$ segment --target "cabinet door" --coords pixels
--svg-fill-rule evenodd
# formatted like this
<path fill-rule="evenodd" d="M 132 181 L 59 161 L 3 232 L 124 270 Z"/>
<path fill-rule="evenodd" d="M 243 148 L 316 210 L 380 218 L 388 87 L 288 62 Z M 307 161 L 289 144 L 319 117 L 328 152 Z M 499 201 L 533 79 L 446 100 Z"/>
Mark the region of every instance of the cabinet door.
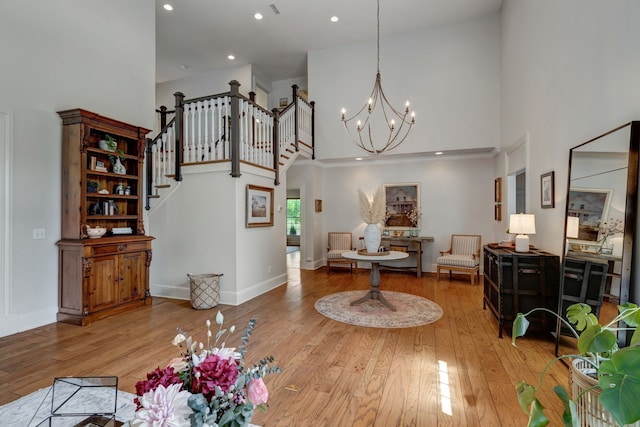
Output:
<path fill-rule="evenodd" d="M 120 297 L 121 303 L 125 303 L 143 298 L 146 279 L 146 266 L 145 262 L 146 256 L 145 252 L 136 252 L 120 255 L 121 260 L 120 265 L 120 275 L 119 279 L 120 285 Z"/>
<path fill-rule="evenodd" d="M 89 312 L 95 312 L 118 305 L 117 267 L 117 255 L 105 256 L 92 258 L 92 267 L 88 282 L 89 304 Z"/>

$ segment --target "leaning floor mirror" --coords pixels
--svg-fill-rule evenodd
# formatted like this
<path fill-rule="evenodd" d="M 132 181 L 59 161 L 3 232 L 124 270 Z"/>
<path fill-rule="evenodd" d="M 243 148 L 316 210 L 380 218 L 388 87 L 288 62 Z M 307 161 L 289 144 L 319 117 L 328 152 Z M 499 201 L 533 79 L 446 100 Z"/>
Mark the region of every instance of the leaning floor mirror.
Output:
<path fill-rule="evenodd" d="M 616 304 L 628 302 L 639 302 L 640 286 L 634 278 L 640 270 L 633 256 L 638 204 L 638 151 L 640 143 L 640 122 L 634 120 L 577 146 L 570 150 L 565 219 L 564 259 L 560 284 L 558 311 L 566 318 L 566 307 L 577 302 L 587 303 L 602 322 L 612 319 L 617 313 Z M 559 321 L 556 327 L 556 356 L 558 353 L 562 335 L 570 335 Z M 622 345 L 626 340 L 626 335 L 621 333 L 617 339 Z"/>

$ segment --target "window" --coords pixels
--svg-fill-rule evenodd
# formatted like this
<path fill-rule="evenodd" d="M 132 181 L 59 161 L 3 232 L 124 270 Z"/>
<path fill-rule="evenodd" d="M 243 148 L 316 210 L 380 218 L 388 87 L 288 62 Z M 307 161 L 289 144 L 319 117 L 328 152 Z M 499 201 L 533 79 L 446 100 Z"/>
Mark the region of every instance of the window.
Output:
<path fill-rule="evenodd" d="M 287 218 L 286 227 L 288 235 L 300 235 L 300 199 L 298 198 L 296 199 L 287 199 Z"/>

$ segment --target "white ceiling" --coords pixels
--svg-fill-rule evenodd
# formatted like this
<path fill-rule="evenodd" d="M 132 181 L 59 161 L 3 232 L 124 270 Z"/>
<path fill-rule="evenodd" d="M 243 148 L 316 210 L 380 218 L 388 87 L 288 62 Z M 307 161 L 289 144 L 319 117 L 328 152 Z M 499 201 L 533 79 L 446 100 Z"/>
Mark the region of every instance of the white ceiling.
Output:
<path fill-rule="evenodd" d="M 156 0 L 156 82 L 162 82 L 199 74 L 216 69 L 251 64 L 255 73 L 270 81 L 277 81 L 306 75 L 306 52 L 377 38 L 376 0 Z M 380 38 L 397 33 L 410 32 L 433 26 L 468 20 L 486 14 L 497 13 L 503 0 L 380 0 Z M 170 3 L 175 8 L 170 13 L 162 8 L 165 3 Z M 253 16 L 258 11 L 265 17 L 257 22 Z M 340 17 L 337 23 L 329 22 L 332 15 Z M 281 14 L 275 15 L 270 4 L 275 5 Z M 229 54 L 235 55 L 235 61 L 227 60 Z"/>

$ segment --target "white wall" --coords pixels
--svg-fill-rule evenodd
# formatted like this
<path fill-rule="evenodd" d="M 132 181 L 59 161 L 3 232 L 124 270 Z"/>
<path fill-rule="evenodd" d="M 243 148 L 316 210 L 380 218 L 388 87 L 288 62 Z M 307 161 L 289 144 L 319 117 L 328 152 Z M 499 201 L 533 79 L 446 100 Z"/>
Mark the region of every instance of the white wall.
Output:
<path fill-rule="evenodd" d="M 566 199 L 569 149 L 626 122 L 640 118 L 640 87 L 637 83 L 640 66 L 640 54 L 635 43 L 640 39 L 640 2 L 629 0 L 602 1 L 598 0 L 565 0 L 560 2 L 553 0 L 505 0 L 502 7 L 501 20 L 501 147 L 507 147 L 528 131 L 530 138 L 530 165 L 532 212 L 536 215 L 536 245 L 555 253 L 561 253 L 564 228 L 563 218 Z M 540 174 L 555 170 L 556 209 L 540 209 Z M 496 162 L 496 176 L 504 175 L 501 158 Z"/>
<path fill-rule="evenodd" d="M 416 112 L 416 124 L 407 139 L 396 151 L 404 153 L 498 146 L 499 140 L 499 88 L 500 80 L 499 57 L 499 17 L 492 16 L 415 33 L 408 33 L 386 37 L 382 33 L 380 43 L 380 69 L 383 89 L 395 108 L 402 108 L 407 98 Z M 358 111 L 369 98 L 376 75 L 376 42 L 373 40 L 337 48 L 308 52 L 308 83 L 310 100 L 316 101 L 316 159 L 354 157 L 362 154 L 349 139 L 340 120 L 340 112 L 343 107 L 347 109 L 347 116 Z"/>
<path fill-rule="evenodd" d="M 230 162 L 205 165 L 183 167 L 183 179 L 179 184 L 172 182 L 176 190 L 162 195 L 149 212 L 149 233 L 155 237 L 153 259 L 150 269 L 151 295 L 190 299 L 188 273 L 199 274 L 211 273 L 224 274 L 220 279 L 220 303 L 237 305 L 286 282 L 285 234 L 286 216 L 286 185 L 274 186 L 272 174 L 243 164 L 241 168 L 242 177 L 232 178 L 229 173 Z M 246 184 L 274 188 L 274 225 L 269 227 L 246 228 Z"/>
<path fill-rule="evenodd" d="M 326 249 L 327 231 L 349 231 L 353 233 L 355 244 L 360 247 L 358 239 L 363 235 L 365 224 L 359 216 L 358 188 L 371 195 L 380 185 L 398 183 L 420 183 L 420 201 L 422 214 L 420 226 L 422 236 L 433 236 L 436 242 L 424 244 L 423 267 L 424 271 L 435 271 L 435 263 L 440 250 L 448 250 L 451 233 L 481 234 L 483 243 L 493 241 L 492 231 L 493 213 L 493 157 L 477 158 L 434 158 L 426 160 L 407 160 L 399 162 L 363 162 L 346 166 L 329 167 L 324 170 L 322 183 L 324 190 L 323 211 L 322 215 L 324 231 L 323 244 Z"/>
<path fill-rule="evenodd" d="M 151 0 L 131 2 L 127 0 L 100 0 L 89 2 L 74 0 L 55 2 L 43 0 L 8 0 L 0 2 L 0 94 L 0 112 L 11 114 L 13 183 L 9 190 L 9 208 L 13 221 L 9 225 L 11 262 L 7 265 L 11 298 L 0 315 L 0 335 L 5 335 L 55 321 L 58 303 L 58 255 L 55 243 L 60 237 L 61 211 L 60 202 L 61 122 L 56 111 L 79 107 L 143 127 L 153 127 L 155 102 L 155 3 Z M 32 240 L 33 228 L 45 228 L 45 240 Z"/>

